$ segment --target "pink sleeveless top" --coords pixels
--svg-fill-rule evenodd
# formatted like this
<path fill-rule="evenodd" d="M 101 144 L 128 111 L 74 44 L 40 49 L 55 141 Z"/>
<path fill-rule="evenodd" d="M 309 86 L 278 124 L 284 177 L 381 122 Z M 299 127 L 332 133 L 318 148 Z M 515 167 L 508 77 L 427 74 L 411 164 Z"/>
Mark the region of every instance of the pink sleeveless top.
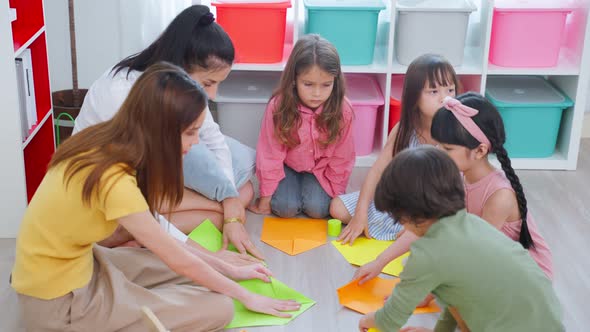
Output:
<path fill-rule="evenodd" d="M 505 189 L 513 190 L 510 182 L 502 171 L 496 170 L 475 183 L 471 184 L 465 183 L 466 199 L 466 207 L 468 212 L 481 217 L 483 212 L 483 208 L 488 198 L 498 190 Z M 537 263 L 551 281 L 552 279 L 552 258 L 550 250 L 547 244 L 542 236 L 539 232 L 531 213 L 528 213 L 527 218 L 528 229 L 535 246 L 528 249 L 531 256 Z M 518 242 L 522 223 L 521 219 L 516 221 L 507 222 L 502 226 L 501 231 L 510 238 Z"/>

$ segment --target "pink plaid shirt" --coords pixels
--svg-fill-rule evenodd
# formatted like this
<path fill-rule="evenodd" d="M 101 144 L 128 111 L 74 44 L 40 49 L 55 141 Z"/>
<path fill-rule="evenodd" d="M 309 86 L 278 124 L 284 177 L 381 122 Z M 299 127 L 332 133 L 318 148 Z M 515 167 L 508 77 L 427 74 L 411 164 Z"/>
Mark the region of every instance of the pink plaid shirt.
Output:
<path fill-rule="evenodd" d="M 307 172 L 313 174 L 327 194 L 334 197 L 345 192 L 351 172 L 355 162 L 355 155 L 352 131 L 353 110 L 349 101 L 345 98 L 343 104 L 343 119 L 344 123 L 341 129 L 341 135 L 337 141 L 325 148 L 320 145 L 319 140 L 322 136 L 315 123 L 315 116 L 323 111 L 323 105 L 314 111 L 302 105 L 298 106 L 301 118 L 301 125 L 297 131 L 299 138 L 300 144 L 290 149 L 276 139 L 274 131 L 273 114 L 276 108 L 276 97 L 268 103 L 263 119 L 256 151 L 256 174 L 260 183 L 260 197 L 272 196 L 281 180 L 285 177 L 284 170 L 284 164 L 298 172 Z"/>

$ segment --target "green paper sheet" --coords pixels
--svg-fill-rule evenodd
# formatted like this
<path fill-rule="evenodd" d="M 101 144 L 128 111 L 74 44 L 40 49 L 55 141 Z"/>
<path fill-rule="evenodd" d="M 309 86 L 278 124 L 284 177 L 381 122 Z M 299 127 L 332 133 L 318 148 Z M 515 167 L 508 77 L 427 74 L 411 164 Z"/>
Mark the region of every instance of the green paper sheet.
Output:
<path fill-rule="evenodd" d="M 219 251 L 223 245 L 223 237 L 221 232 L 217 228 L 209 219 L 205 219 L 202 223 L 189 234 L 188 237 L 210 251 L 215 252 Z M 237 250 L 233 244 L 229 244 L 228 250 L 232 251 L 237 252 Z"/>
<path fill-rule="evenodd" d="M 315 304 L 315 302 L 296 291 L 274 278 L 271 278 L 271 282 L 267 283 L 257 279 L 248 280 L 237 282 L 242 286 L 255 293 L 277 299 L 294 299 L 302 305 L 298 311 L 288 312 L 293 316 L 290 318 L 281 318 L 265 314 L 253 312 L 249 310 L 242 304 L 238 301 L 234 300 L 235 315 L 233 319 L 225 328 L 233 328 L 257 326 L 280 325 L 285 325 Z M 214 252 L 221 249 L 223 242 L 221 233 L 210 220 L 206 220 L 189 234 L 189 238 L 198 243 L 208 250 Z M 237 251 L 231 244 L 228 249 L 233 251 Z"/>
<path fill-rule="evenodd" d="M 372 239 L 368 239 L 363 237 L 359 237 L 354 242 L 353 247 L 347 244 L 343 245 L 339 242 L 333 239 L 332 243 L 337 250 L 341 253 L 348 262 L 354 265 L 361 266 L 374 260 L 377 256 L 388 248 L 394 241 L 383 241 Z M 397 276 L 400 274 L 403 269 L 403 260 L 409 256 L 409 252 L 402 255 L 385 266 L 382 272 L 390 275 Z"/>
<path fill-rule="evenodd" d="M 260 313 L 253 312 L 249 310 L 242 304 L 238 301 L 234 299 L 235 314 L 233 320 L 225 328 L 233 328 L 257 326 L 282 325 L 286 324 L 314 305 L 316 302 L 310 299 L 296 291 L 274 278 L 271 278 L 271 283 L 267 283 L 257 279 L 248 280 L 239 282 L 240 285 L 253 292 L 258 294 L 277 299 L 282 299 L 286 300 L 291 299 L 295 300 L 302 305 L 298 311 L 287 312 L 293 316 L 290 318 L 282 318 Z"/>

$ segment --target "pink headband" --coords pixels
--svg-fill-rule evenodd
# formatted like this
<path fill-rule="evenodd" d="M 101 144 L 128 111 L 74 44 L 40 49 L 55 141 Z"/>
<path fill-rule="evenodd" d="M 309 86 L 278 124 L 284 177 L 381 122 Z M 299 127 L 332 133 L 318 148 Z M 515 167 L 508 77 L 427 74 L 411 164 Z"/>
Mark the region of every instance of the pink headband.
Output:
<path fill-rule="evenodd" d="M 482 130 L 481 130 L 473 120 L 472 117 L 478 114 L 479 111 L 475 109 L 468 106 L 464 105 L 459 101 L 449 96 L 446 96 L 443 102 L 443 106 L 450 111 L 457 119 L 466 130 L 477 140 L 488 147 L 488 149 L 491 149 L 491 144 L 489 140 Z"/>

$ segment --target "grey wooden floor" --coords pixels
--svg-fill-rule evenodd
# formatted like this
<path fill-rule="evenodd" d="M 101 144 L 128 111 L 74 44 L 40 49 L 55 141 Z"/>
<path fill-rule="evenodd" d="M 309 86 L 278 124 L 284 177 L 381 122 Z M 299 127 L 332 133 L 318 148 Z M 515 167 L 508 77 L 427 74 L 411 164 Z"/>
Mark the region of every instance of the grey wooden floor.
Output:
<path fill-rule="evenodd" d="M 590 296 L 590 261 L 587 256 L 590 251 L 590 209 L 587 204 L 590 200 L 590 140 L 583 140 L 577 172 L 551 171 L 518 171 L 526 191 L 530 209 L 535 216 L 540 229 L 553 251 L 555 277 L 554 286 L 563 306 L 565 325 L 568 331 L 588 331 L 590 324 L 587 305 L 587 300 Z M 345 261 L 337 251 L 329 244 L 297 256 L 291 257 L 259 241 L 262 217 L 250 214 L 247 227 L 256 243 L 263 251 L 267 258 L 267 262 L 277 278 L 314 300 L 318 303 L 287 325 L 244 329 L 250 332 L 286 331 L 337 331 L 348 332 L 357 331 L 359 314 L 343 308 L 338 304 L 336 289 L 349 281 L 355 269 Z M 23 331 L 18 314 L 15 294 L 8 284 L 8 278 L 14 258 L 14 239 L 0 240 L 0 331 Z M 435 314 L 412 316 L 409 323 L 432 327 L 437 317 Z M 355 169 L 350 186 L 350 190 L 357 190 L 360 186 L 367 169 Z"/>

